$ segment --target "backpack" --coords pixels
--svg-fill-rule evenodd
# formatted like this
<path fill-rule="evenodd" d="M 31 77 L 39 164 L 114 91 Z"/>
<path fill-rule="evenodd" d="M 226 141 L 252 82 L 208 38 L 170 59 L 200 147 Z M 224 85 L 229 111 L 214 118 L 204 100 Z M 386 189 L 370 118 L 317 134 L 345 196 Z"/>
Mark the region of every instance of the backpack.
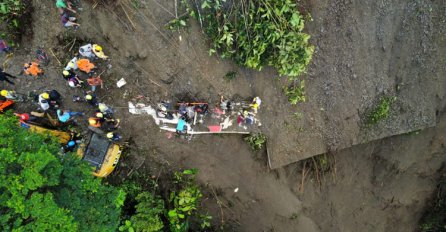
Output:
<path fill-rule="evenodd" d="M 58 100 L 62 97 L 61 96 L 59 92 L 55 90 L 51 90 L 49 93 L 49 96 L 51 100 Z"/>

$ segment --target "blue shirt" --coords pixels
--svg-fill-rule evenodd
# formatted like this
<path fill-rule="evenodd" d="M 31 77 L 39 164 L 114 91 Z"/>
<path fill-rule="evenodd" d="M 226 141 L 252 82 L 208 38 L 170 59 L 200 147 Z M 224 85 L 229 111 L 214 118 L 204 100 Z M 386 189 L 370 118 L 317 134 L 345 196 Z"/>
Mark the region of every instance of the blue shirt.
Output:
<path fill-rule="evenodd" d="M 184 128 L 186 125 L 186 121 L 185 121 L 182 119 L 181 118 L 178 122 L 176 130 L 179 131 L 183 131 L 186 129 Z"/>
<path fill-rule="evenodd" d="M 65 111 L 61 116 L 60 114 L 60 110 L 57 110 L 57 113 L 59 121 L 63 122 L 67 122 L 70 118 L 70 114 L 69 113 Z"/>

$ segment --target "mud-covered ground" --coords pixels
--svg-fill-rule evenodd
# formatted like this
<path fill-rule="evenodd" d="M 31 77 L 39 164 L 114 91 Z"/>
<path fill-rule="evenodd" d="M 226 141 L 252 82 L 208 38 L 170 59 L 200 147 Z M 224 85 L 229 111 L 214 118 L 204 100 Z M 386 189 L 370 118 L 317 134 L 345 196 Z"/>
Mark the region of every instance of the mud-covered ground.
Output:
<path fill-rule="evenodd" d="M 207 56 L 208 45 L 198 25 L 192 22 L 190 28 L 180 33 L 166 30 L 163 26 L 175 15 L 174 1 L 141 0 L 136 8 L 127 1 L 118 1 L 112 5 L 101 2 L 93 9 L 89 2 L 83 2 L 79 17 L 81 26 L 76 32 L 63 29 L 52 1 L 35 0 L 32 24 L 33 35 L 25 36 L 22 45 L 7 62 L 7 72 L 18 73 L 22 65 L 34 58 L 34 51 L 39 47 L 46 49 L 52 59 L 43 78 L 20 77 L 13 88 L 22 93 L 54 88 L 65 96 L 64 108 L 92 112 L 85 104 L 72 102 L 70 97 L 83 91 L 70 89 L 59 73 L 81 44 L 91 41 L 100 44 L 112 60 L 99 63 L 106 88 L 98 91 L 99 98 L 116 109 L 116 115 L 123 120 L 120 132 L 125 138 L 134 141 L 112 178 L 126 178 L 129 173 L 141 172 L 161 177 L 170 170 L 195 167 L 201 171 L 198 177 L 206 193 L 203 205 L 213 216 L 213 225 L 224 224 L 227 231 L 414 231 L 427 200 L 432 194 L 445 159 L 445 140 L 444 92 L 446 88 L 444 51 L 446 47 L 444 36 L 445 4 L 438 0 L 424 1 L 406 0 L 373 2 L 364 0 L 307 1 L 302 7 L 313 16 L 314 21 L 306 24 L 317 50 L 306 81 L 308 102 L 296 108 L 290 106 L 281 91 L 283 82 L 272 69 L 267 68 L 261 72 L 239 68 L 229 61 Z M 140 101 L 148 104 L 163 100 L 191 99 L 212 102 L 218 101 L 220 94 L 248 99 L 258 95 L 264 100 L 259 115 L 264 125 L 262 129 L 278 148 L 290 149 L 296 146 L 304 153 L 317 153 L 332 149 L 333 169 L 319 177 L 309 173 L 302 183 L 302 163 L 294 163 L 271 171 L 268 166 L 265 151 L 253 153 L 240 136 L 210 136 L 196 137 L 189 141 L 175 137 L 169 139 L 146 115 L 132 115 L 128 113 L 127 102 L 141 95 L 146 97 Z M 398 95 L 398 101 L 390 119 L 371 132 L 374 139 L 385 135 L 387 130 L 403 132 L 415 125 L 438 125 L 416 133 L 391 137 L 338 151 L 334 150 L 362 141 L 358 136 L 362 111 L 366 111 L 381 94 Z M 238 71 L 238 78 L 229 82 L 223 78 L 226 72 Z M 114 83 L 124 76 L 128 84 L 119 90 Z M 18 110 L 38 107 L 34 105 L 17 105 Z M 79 125 L 86 127 L 86 118 L 80 118 Z M 303 119 L 294 115 L 295 111 L 304 113 Z M 0 83 L 1 88 L 11 88 L 7 83 Z M 284 164 L 293 161 L 296 155 L 287 161 L 277 163 Z M 50 51 L 64 64 L 60 64 Z M 6 61 L 3 55 L 0 62 Z"/>

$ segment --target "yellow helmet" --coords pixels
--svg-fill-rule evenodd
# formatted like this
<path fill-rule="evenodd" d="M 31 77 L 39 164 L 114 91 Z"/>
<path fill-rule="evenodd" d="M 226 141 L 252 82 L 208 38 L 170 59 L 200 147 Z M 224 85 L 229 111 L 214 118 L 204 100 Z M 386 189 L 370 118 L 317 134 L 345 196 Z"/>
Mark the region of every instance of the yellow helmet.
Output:
<path fill-rule="evenodd" d="M 100 52 L 102 51 L 102 47 L 96 44 L 93 45 L 95 51 Z"/>
<path fill-rule="evenodd" d="M 87 94 L 85 97 L 86 100 L 92 100 L 93 97 L 91 96 L 93 95 Z"/>
<path fill-rule="evenodd" d="M 63 73 L 64 76 L 68 76 L 70 73 L 66 70 L 64 70 Z"/>
<path fill-rule="evenodd" d="M 96 113 L 96 117 L 101 118 L 105 117 L 104 116 L 101 112 L 97 112 L 99 113 Z"/>
<path fill-rule="evenodd" d="M 1 96 L 6 97 L 8 95 L 8 91 L 6 90 L 1 90 Z"/>
<path fill-rule="evenodd" d="M 75 66 L 74 62 L 69 61 L 71 62 L 68 63 L 68 67 L 72 68 L 76 67 Z"/>
<path fill-rule="evenodd" d="M 45 92 L 43 93 L 42 94 L 42 98 L 47 99 L 49 99 L 49 94 Z"/>
<path fill-rule="evenodd" d="M 108 108 L 104 103 L 99 103 L 98 106 L 99 110 L 102 112 L 106 111 Z"/>
<path fill-rule="evenodd" d="M 107 139 L 108 137 L 109 139 L 113 138 L 113 132 L 108 132 L 110 133 L 107 133 L 106 137 L 107 135 Z"/>

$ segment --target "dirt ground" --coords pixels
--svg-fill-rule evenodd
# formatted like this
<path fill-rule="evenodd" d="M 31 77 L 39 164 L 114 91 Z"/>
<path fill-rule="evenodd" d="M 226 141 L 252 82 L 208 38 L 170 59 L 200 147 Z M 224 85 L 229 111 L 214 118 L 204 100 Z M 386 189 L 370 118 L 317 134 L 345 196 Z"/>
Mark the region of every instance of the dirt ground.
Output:
<path fill-rule="evenodd" d="M 315 20 L 306 25 L 317 50 L 307 78 L 307 94 L 308 102 L 297 107 L 291 107 L 281 91 L 283 82 L 272 69 L 267 68 L 261 72 L 239 68 L 229 61 L 207 56 L 208 45 L 198 25 L 192 22 L 189 29 L 180 33 L 166 30 L 163 26 L 175 15 L 174 1 L 142 0 L 136 9 L 127 1 L 118 1 L 110 6 L 101 2 L 94 10 L 89 2 L 82 2 L 82 10 L 78 16 L 81 27 L 76 31 L 67 31 L 60 24 L 56 9 L 51 1 L 34 0 L 33 35 L 24 37 L 22 45 L 7 62 L 7 72 L 18 73 L 23 63 L 33 60 L 35 50 L 39 47 L 46 49 L 52 59 L 43 78 L 20 77 L 13 88 L 22 93 L 54 88 L 64 95 L 64 108 L 92 113 L 93 109 L 84 104 L 71 102 L 71 95 L 81 95 L 83 91 L 70 89 L 60 75 L 64 65 L 83 44 L 90 41 L 102 45 L 110 61 L 98 63 L 100 71 L 105 70 L 103 76 L 106 88 L 98 91 L 99 99 L 115 108 L 117 117 L 123 120 L 122 127 L 119 131 L 125 138 L 134 141 L 127 155 L 121 160 L 115 177 L 124 178 L 130 173 L 144 171 L 149 175 L 162 176 L 169 171 L 184 168 L 198 168 L 200 172 L 198 178 L 206 193 L 203 204 L 213 217 L 213 225 L 225 225 L 224 231 L 415 231 L 427 200 L 433 192 L 445 160 L 445 91 L 446 87 L 445 68 L 445 6 L 441 0 L 422 1 L 412 0 L 382 1 L 376 2 L 363 0 L 307 1 L 303 6 Z M 244 99 L 259 95 L 264 101 L 259 115 L 263 123 L 262 131 L 270 138 L 269 145 L 281 159 L 274 161 L 276 169 L 270 171 L 265 151 L 253 153 L 240 136 L 204 136 L 186 140 L 175 137 L 170 139 L 145 115 L 130 115 L 126 103 L 141 95 L 145 98 L 139 101 L 149 104 L 164 100 L 191 99 L 212 102 L 218 101 L 220 94 L 230 97 L 237 96 Z M 398 97 L 389 119 L 367 132 L 362 131 L 361 117 L 383 94 L 394 95 Z M 318 180 L 314 174 L 308 174 L 302 187 L 302 163 L 291 163 L 310 154 L 319 154 L 330 150 L 335 158 L 334 168 Z M 432 127 L 419 132 L 387 138 L 341 150 L 352 145 L 425 127 Z M 223 77 L 226 72 L 238 71 L 238 79 L 228 82 Z M 114 83 L 124 76 L 128 84 L 119 90 Z M 37 108 L 37 105 L 18 105 L 17 110 Z M 78 121 L 82 127 L 86 127 L 86 117 Z M 0 83 L 1 88 L 11 88 L 7 83 Z M 295 117 L 294 112 L 302 112 L 303 117 Z M 63 65 L 59 63 L 50 51 L 54 52 Z M 6 61 L 3 55 L 0 62 Z"/>

